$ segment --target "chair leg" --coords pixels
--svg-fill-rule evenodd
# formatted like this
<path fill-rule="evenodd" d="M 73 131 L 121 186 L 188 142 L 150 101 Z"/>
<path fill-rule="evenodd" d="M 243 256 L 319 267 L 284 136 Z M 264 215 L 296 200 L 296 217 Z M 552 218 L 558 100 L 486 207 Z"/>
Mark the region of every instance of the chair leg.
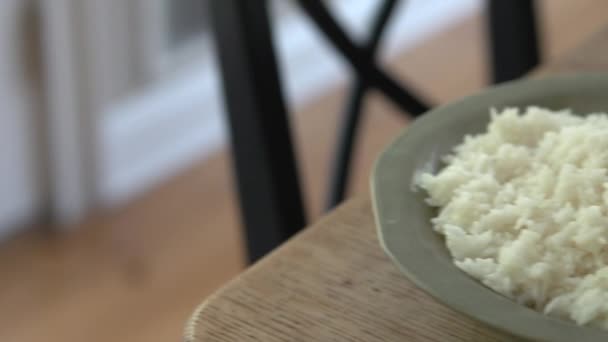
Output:
<path fill-rule="evenodd" d="M 225 97 L 240 204 L 246 235 L 249 259 L 255 261 L 305 226 L 305 216 L 285 103 L 283 99 L 272 41 L 266 1 L 234 0 L 209 1 Z"/>
<path fill-rule="evenodd" d="M 491 61 L 492 83 L 499 83 L 520 77 L 537 65 L 539 61 L 538 37 L 535 17 L 534 0 L 489 0 L 487 10 L 488 37 Z"/>
<path fill-rule="evenodd" d="M 326 208 L 330 210 L 338 204 L 343 201 L 347 189 L 350 172 L 350 165 L 355 146 L 354 142 L 356 138 L 361 115 L 361 109 L 364 97 L 369 87 L 361 77 L 357 77 L 354 85 L 348 96 L 346 108 L 338 136 L 334 157 L 334 162 L 331 169 Z M 374 18 L 369 37 L 364 47 L 365 52 L 373 61 L 376 51 L 394 8 L 397 4 L 397 0 L 384 0 Z"/>
<path fill-rule="evenodd" d="M 346 33 L 334 19 L 325 5 L 322 0 L 297 0 L 300 7 L 304 10 L 326 37 L 357 73 L 366 83 L 378 89 L 393 102 L 409 114 L 413 116 L 417 116 L 428 110 L 428 106 L 416 96 L 406 89 L 400 86 L 394 79 L 378 68 L 371 57 L 366 53 L 365 49 L 358 46 L 350 39 Z"/>
<path fill-rule="evenodd" d="M 367 87 L 358 80 L 348 97 L 348 102 L 341 125 L 336 144 L 333 163 L 331 166 L 329 184 L 327 198 L 326 209 L 331 210 L 344 199 L 350 174 L 350 165 L 355 146 L 355 141 L 361 116 L 361 107 Z"/>

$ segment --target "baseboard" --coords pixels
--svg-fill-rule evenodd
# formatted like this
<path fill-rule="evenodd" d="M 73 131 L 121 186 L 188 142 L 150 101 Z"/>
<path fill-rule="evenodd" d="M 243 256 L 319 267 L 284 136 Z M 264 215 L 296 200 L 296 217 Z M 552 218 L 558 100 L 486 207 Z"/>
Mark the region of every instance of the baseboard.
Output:
<path fill-rule="evenodd" d="M 201 58 L 205 62 L 179 77 L 148 88 L 141 93 L 113 107 L 101 116 L 98 135 L 100 148 L 98 198 L 103 206 L 112 207 L 119 205 L 193 163 L 207 157 L 225 143 L 226 138 L 222 120 L 223 112 L 217 75 L 211 58 Z M 347 79 L 347 68 L 334 52 L 318 35 L 308 19 L 295 12 L 284 17 L 276 24 L 275 37 L 286 94 L 291 106 L 300 106 L 320 96 Z M 427 37 L 478 11 L 481 6 L 481 0 L 413 0 L 398 9 L 385 40 L 383 57 L 388 58 L 413 46 Z M 370 11 L 370 1 L 363 0 L 333 2 L 340 8 L 341 20 L 357 29 Z"/>
<path fill-rule="evenodd" d="M 223 144 L 225 137 L 221 113 L 223 109 L 220 100 L 220 88 L 211 65 L 200 65 L 182 76 L 147 89 L 122 103 L 116 105 L 103 115 L 99 125 L 99 169 L 97 190 L 99 203 L 105 207 L 114 207 L 121 204 L 195 162 L 206 158 Z"/>

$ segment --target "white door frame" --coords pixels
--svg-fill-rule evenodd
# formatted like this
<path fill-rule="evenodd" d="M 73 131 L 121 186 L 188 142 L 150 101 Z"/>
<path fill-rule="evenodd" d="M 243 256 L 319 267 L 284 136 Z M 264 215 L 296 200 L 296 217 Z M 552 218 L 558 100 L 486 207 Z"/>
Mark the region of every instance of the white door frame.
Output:
<path fill-rule="evenodd" d="M 96 205 L 98 159 L 97 132 L 96 128 L 100 115 L 112 95 L 116 81 L 112 79 L 117 73 L 113 64 L 121 44 L 125 44 L 125 35 L 109 36 L 105 27 L 112 27 L 114 16 L 106 15 L 118 1 L 76 0 L 40 0 L 42 45 L 45 82 L 44 93 L 47 115 L 50 204 L 50 214 L 60 226 L 69 226 L 83 218 L 86 213 Z"/>
<path fill-rule="evenodd" d="M 89 113 L 85 110 L 82 82 L 79 71 L 81 67 L 80 45 L 82 32 L 75 21 L 79 2 L 70 0 L 39 1 L 41 7 L 43 56 L 45 70 L 45 96 L 47 113 L 48 145 L 50 182 L 50 213 L 59 224 L 69 224 L 81 219 L 90 205 L 90 191 L 87 186 L 88 173 L 92 168 L 86 158 L 90 141 L 83 141 L 91 130 L 88 125 Z"/>

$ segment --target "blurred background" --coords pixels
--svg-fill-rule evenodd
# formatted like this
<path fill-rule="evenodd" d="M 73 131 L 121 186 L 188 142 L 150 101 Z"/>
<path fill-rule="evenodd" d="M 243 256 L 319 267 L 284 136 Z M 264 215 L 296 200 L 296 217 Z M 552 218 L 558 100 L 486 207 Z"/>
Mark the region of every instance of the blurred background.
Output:
<path fill-rule="evenodd" d="M 207 0 L 0 0 L 0 280 L 0 341 L 179 341 L 186 318 L 200 301 L 243 269 L 246 264 L 224 127 L 224 112 L 207 8 Z M 482 0 L 411 0 L 397 10 L 386 37 L 381 58 L 395 77 L 407 78 L 412 86 L 438 105 L 483 88 L 488 83 Z M 318 32 L 290 1 L 274 0 L 271 7 L 283 83 L 291 113 L 307 204 L 314 217 L 319 217 L 335 134 L 349 72 Z M 544 61 L 551 61 L 608 24 L 608 2 L 600 0 L 541 0 L 537 2 Z M 392 105 L 373 94 L 365 107 L 366 115 L 354 162 L 351 195 L 367 193 L 367 177 L 375 155 L 407 123 Z M 327 0 L 329 7 L 355 36 L 362 34 L 375 0 Z"/>

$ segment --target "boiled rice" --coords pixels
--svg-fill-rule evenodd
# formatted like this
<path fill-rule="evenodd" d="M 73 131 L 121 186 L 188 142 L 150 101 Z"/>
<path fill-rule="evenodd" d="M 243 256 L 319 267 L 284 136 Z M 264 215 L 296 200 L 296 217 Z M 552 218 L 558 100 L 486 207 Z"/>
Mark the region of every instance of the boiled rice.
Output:
<path fill-rule="evenodd" d="M 444 159 L 446 166 L 436 174 L 424 173 L 418 178 L 418 185 L 428 192 L 428 203 L 439 208 L 438 215 L 432 220 L 435 230 L 443 235 L 456 266 L 494 290 L 523 304 L 550 315 L 570 319 L 581 325 L 588 324 L 608 329 L 608 115 L 600 113 L 579 117 L 566 110 L 554 111 L 531 106 L 522 113 L 514 107 L 500 112 L 491 111 L 491 119 L 486 133 L 465 137 L 464 142 Z"/>

